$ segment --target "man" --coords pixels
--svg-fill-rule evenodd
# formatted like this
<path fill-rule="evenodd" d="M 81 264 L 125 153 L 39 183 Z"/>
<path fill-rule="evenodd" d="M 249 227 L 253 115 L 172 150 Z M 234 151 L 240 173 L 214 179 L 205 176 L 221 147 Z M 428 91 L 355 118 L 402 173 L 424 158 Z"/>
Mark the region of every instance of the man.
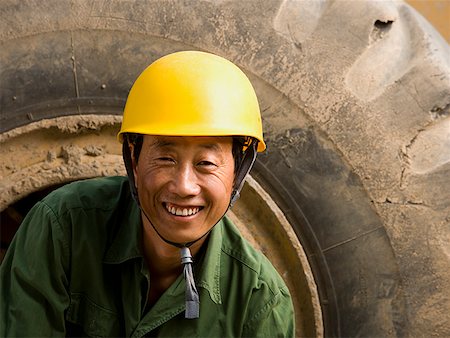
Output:
<path fill-rule="evenodd" d="M 1 267 L 1 336 L 150 336 L 186 337 L 294 336 L 294 325 L 292 301 L 285 284 L 265 257 L 250 247 L 230 221 L 223 215 L 237 198 L 245 177 L 253 165 L 257 151 L 265 150 L 258 102 L 250 82 L 240 69 L 223 58 L 203 52 L 186 51 L 168 55 L 154 62 L 137 79 L 127 99 L 119 140 L 123 143 L 123 153 L 129 179 L 122 177 L 101 178 L 72 183 L 50 194 L 30 211 L 14 239 Z"/>

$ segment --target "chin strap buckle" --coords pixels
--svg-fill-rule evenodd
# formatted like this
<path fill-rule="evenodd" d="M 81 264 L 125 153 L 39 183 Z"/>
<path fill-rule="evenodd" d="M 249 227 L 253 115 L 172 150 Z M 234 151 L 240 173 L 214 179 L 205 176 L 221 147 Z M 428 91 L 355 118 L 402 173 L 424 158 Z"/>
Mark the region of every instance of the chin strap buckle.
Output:
<path fill-rule="evenodd" d="M 184 267 L 184 277 L 186 285 L 185 296 L 186 309 L 185 310 L 185 318 L 192 319 L 199 318 L 199 295 L 196 287 L 192 269 L 193 259 L 190 251 L 188 247 L 182 247 L 180 250 L 181 258 L 181 262 Z"/>

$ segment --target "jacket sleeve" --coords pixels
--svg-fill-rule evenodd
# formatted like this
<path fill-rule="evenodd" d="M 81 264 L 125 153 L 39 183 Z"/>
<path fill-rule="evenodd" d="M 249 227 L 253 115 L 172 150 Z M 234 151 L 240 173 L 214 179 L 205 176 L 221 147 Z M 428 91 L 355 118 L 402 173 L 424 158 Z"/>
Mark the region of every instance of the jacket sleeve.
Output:
<path fill-rule="evenodd" d="M 27 215 L 16 234 L 0 267 L 0 337 L 27 336 L 41 336 L 52 337 L 65 335 L 65 311 L 69 305 L 69 297 L 67 291 L 68 280 L 67 275 L 69 260 L 69 245 L 60 223 L 52 209 L 43 202 L 39 202 Z"/>
<path fill-rule="evenodd" d="M 260 303 L 260 307 L 253 307 L 256 311 L 251 317 L 247 319 L 243 332 L 243 337 L 295 337 L 295 323 L 293 306 L 291 297 L 286 286 L 283 286 L 274 294 L 267 298 L 269 292 L 265 292 L 263 290 L 268 288 L 261 287 L 260 292 L 253 296 L 257 298 L 256 303 Z M 261 305 L 260 301 L 265 299 L 265 303 Z"/>

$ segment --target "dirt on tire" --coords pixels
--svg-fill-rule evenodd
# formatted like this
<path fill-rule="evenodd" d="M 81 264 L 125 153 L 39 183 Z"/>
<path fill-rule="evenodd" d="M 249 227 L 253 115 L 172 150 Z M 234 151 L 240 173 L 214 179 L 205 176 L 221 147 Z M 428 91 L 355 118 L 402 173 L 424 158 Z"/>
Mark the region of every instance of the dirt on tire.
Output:
<path fill-rule="evenodd" d="M 294 228 L 308 256 L 319 291 L 326 336 L 450 336 L 450 328 L 450 60 L 450 47 L 422 17 L 405 3 L 391 1 L 139 1 L 113 2 L 4 0 L 0 6 L 1 113 L 0 122 L 2 163 L 0 167 L 3 209 L 32 191 L 73 179 L 119 173 L 119 149 L 86 134 L 96 128 L 75 123 L 75 131 L 62 125 L 50 127 L 65 135 L 86 135 L 86 143 L 70 149 L 70 141 L 63 150 L 51 137 L 37 136 L 50 147 L 38 150 L 20 138 L 30 132 L 27 126 L 63 116 L 120 115 L 129 89 L 136 76 L 152 61 L 163 54 L 184 49 L 205 50 L 226 57 L 240 66 L 254 82 L 260 100 L 268 149 L 255 166 L 254 177 L 272 196 Z M 65 163 L 77 158 L 68 166 L 78 172 L 51 174 L 53 160 Z M 106 125 L 108 139 L 114 137 L 113 122 Z M 93 158 L 104 159 L 93 168 Z"/>

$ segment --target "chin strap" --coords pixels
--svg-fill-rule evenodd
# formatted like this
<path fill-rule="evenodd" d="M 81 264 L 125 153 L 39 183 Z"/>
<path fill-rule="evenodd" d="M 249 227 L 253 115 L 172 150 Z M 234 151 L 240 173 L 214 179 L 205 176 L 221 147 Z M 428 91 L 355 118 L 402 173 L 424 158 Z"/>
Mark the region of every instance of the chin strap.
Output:
<path fill-rule="evenodd" d="M 182 266 L 183 264 L 183 272 L 186 286 L 185 287 L 185 303 L 186 307 L 185 312 L 185 319 L 194 319 L 199 318 L 199 295 L 195 283 L 192 266 L 193 264 L 193 258 L 189 247 L 209 234 L 213 227 L 200 237 L 193 241 L 184 244 L 173 242 L 165 238 L 161 235 L 153 224 L 148 216 L 144 210 L 140 208 L 142 212 L 152 226 L 155 231 L 162 240 L 168 244 L 176 247 L 180 249 L 181 261 Z"/>
<path fill-rule="evenodd" d="M 190 246 L 206 236 L 211 232 L 215 225 L 203 235 L 195 240 L 184 244 L 170 241 L 162 236 L 155 227 L 146 213 L 140 205 L 138 194 L 134 179 L 134 175 L 132 167 L 131 154 L 128 144 L 128 139 L 125 138 L 122 149 L 124 161 L 130 185 L 131 193 L 139 208 L 160 238 L 165 242 L 180 249 L 181 261 L 186 286 L 185 291 L 185 318 L 190 319 L 194 319 L 199 318 L 199 303 L 200 305 L 199 295 L 195 283 L 192 266 L 193 264 L 193 258 L 189 248 Z M 237 171 L 234 187 L 231 197 L 229 206 L 227 210 L 235 203 L 239 196 L 244 183 L 244 179 L 251 169 L 256 159 L 258 142 L 257 140 L 253 140 L 245 151 L 240 165 Z"/>
<path fill-rule="evenodd" d="M 233 192 L 232 193 L 229 208 L 231 208 L 234 204 L 240 197 L 240 192 L 245 182 L 245 178 L 248 174 L 253 166 L 256 159 L 257 153 L 258 142 L 256 139 L 252 139 L 251 143 L 245 151 L 242 160 L 238 169 L 236 175 Z"/>

